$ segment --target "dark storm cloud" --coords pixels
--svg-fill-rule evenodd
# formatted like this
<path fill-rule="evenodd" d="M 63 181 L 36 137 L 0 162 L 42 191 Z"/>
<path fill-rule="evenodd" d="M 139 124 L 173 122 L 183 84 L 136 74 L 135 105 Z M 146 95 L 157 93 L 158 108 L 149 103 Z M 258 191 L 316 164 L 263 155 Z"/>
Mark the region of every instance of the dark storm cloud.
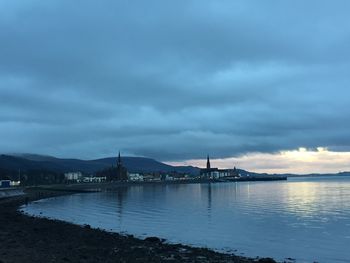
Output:
<path fill-rule="evenodd" d="M 113 154 L 119 149 L 128 154 L 149 156 L 163 160 L 177 160 L 203 157 L 207 152 L 219 157 L 228 157 L 250 152 L 273 152 L 301 147 L 315 148 L 321 146 L 344 151 L 349 149 L 350 121 L 349 99 L 350 33 L 348 12 L 350 5 L 347 1 L 216 1 L 38 1 L 0 1 L 0 144 L 1 152 L 31 152 L 89 158 Z"/>

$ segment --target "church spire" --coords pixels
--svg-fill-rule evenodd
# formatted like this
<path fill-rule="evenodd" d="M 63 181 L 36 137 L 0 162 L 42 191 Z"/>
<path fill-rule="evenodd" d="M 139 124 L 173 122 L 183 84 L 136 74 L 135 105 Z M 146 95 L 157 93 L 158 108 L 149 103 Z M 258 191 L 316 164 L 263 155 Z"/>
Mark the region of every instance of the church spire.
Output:
<path fill-rule="evenodd" d="M 209 153 L 207 156 L 207 169 L 210 169 L 211 168 L 210 164 Z"/>
<path fill-rule="evenodd" d="M 118 163 L 117 161 L 118 165 L 121 165 L 121 157 L 120 152 L 119 150 L 118 159 Z"/>

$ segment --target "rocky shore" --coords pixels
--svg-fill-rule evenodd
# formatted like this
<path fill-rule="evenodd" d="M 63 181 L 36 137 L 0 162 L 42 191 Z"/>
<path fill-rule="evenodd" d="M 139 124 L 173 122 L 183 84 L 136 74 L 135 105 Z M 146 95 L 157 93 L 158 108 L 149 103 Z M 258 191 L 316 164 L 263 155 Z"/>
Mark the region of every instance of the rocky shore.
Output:
<path fill-rule="evenodd" d="M 97 229 L 93 229 L 89 226 L 80 226 L 60 221 L 41 218 L 37 218 L 24 215 L 18 209 L 21 205 L 34 200 L 65 194 L 69 194 L 69 192 L 38 189 L 26 189 L 25 195 L 0 199 L 0 263 L 39 262 L 47 263 L 52 262 L 227 262 L 242 263 L 261 262 L 272 263 L 276 261 L 268 258 L 253 259 L 215 252 L 211 250 L 203 248 L 195 248 L 179 244 L 168 244 L 161 240 L 155 237 L 143 240 L 130 236 L 125 236 L 114 233 L 107 232 Z"/>

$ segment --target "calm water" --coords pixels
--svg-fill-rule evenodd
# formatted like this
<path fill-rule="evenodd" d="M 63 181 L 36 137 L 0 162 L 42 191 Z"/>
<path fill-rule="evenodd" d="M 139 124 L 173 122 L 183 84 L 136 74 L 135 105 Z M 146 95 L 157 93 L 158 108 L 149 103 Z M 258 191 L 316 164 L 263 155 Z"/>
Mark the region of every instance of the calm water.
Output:
<path fill-rule="evenodd" d="M 339 262 L 350 262 L 350 178 L 342 177 L 325 178 L 302 178 L 271 182 L 245 182 L 237 183 L 137 186 L 126 188 L 119 191 L 88 194 L 79 194 L 48 199 L 34 202 L 23 209 L 27 213 L 60 219 L 80 224 L 88 224 L 108 230 L 133 234 L 140 237 L 149 236 L 156 236 L 164 238 L 171 242 L 180 242 L 192 245 L 209 247 L 220 250 L 232 251 L 237 250 L 237 254 L 252 256 L 270 256 L 280 260 L 289 257 L 297 259 L 297 262 L 311 262 L 316 261 L 324 263 Z"/>

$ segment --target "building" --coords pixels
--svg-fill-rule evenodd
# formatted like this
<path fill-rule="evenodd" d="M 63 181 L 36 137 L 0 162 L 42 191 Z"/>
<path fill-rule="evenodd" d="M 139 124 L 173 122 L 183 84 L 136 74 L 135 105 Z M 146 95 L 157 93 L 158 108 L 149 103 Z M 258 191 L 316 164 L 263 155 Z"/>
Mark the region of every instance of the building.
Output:
<path fill-rule="evenodd" d="M 120 153 L 119 151 L 117 162 L 116 173 L 114 177 L 113 176 L 112 181 L 127 181 L 128 179 L 128 173 L 126 167 L 123 166 L 121 159 Z"/>
<path fill-rule="evenodd" d="M 15 187 L 16 186 L 20 186 L 21 182 L 19 181 L 11 181 L 10 185 Z"/>
<path fill-rule="evenodd" d="M 138 173 L 129 173 L 128 176 L 129 180 L 132 181 L 143 181 L 144 179 L 143 175 Z"/>
<path fill-rule="evenodd" d="M 173 181 L 174 179 L 174 177 L 168 174 L 161 174 L 160 180 L 161 179 L 163 181 Z"/>
<path fill-rule="evenodd" d="M 75 182 L 80 180 L 82 177 L 82 173 L 80 172 L 69 172 L 64 174 L 66 180 L 69 181 L 75 181 Z"/>
<path fill-rule="evenodd" d="M 200 177 L 203 179 L 217 179 L 225 177 L 240 177 L 236 168 L 235 167 L 232 169 L 225 169 L 213 168 L 211 167 L 209 155 L 207 157 L 207 161 L 206 168 L 201 169 L 200 172 Z"/>
<path fill-rule="evenodd" d="M 83 177 L 80 181 L 77 182 L 90 183 L 101 183 L 106 181 L 106 177 L 99 177 L 89 176 L 85 176 L 87 177 Z"/>

